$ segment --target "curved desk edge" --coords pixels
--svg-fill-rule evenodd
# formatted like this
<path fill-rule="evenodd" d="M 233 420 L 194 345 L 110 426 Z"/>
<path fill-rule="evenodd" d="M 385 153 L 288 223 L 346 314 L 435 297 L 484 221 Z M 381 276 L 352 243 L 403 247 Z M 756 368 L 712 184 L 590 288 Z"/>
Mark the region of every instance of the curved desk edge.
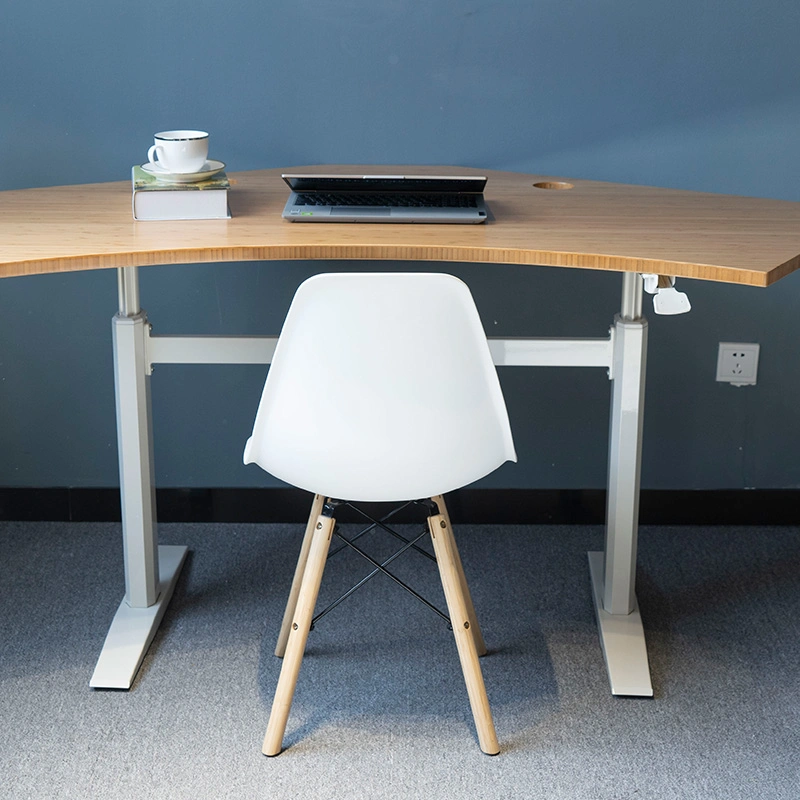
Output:
<path fill-rule="evenodd" d="M 261 260 L 331 259 L 517 264 L 623 272 L 648 273 L 766 287 L 800 267 L 800 203 L 502 172 L 482 171 L 488 178 L 486 196 L 491 218 L 482 225 L 423 225 L 290 223 L 280 218 L 288 190 L 276 169 L 231 174 L 230 204 L 233 219 L 165 222 L 135 222 L 131 214 L 131 185 L 127 181 L 0 192 L 0 277 L 119 267 Z M 403 168 L 350 166 L 306 168 L 348 171 Z M 417 172 L 442 172 L 442 167 L 417 168 Z M 545 185 L 571 186 L 566 190 L 540 189 Z"/>

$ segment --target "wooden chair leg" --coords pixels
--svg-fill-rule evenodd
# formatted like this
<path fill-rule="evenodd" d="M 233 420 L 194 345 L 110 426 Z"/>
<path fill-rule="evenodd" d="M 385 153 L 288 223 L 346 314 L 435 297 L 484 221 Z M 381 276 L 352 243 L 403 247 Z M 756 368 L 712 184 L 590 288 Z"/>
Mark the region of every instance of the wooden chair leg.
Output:
<path fill-rule="evenodd" d="M 317 494 L 314 498 L 290 590 L 274 654 L 281 659 L 284 655 L 291 625 L 294 614 L 311 543 L 316 524 L 323 507 L 324 497 Z"/>
<path fill-rule="evenodd" d="M 289 633 L 286 649 L 262 749 L 266 756 L 275 756 L 281 752 L 284 733 L 306 644 L 335 522 L 334 518 L 320 515 L 314 525 L 307 561 L 298 595 L 296 607 Z"/>
<path fill-rule="evenodd" d="M 470 627 L 479 657 L 486 655 L 487 649 L 474 607 L 458 551 L 454 547 L 455 565 L 466 606 Z M 443 496 L 439 495 L 431 499 L 437 504 L 440 513 L 444 518 L 448 528 L 452 533 L 452 526 Z"/>
<path fill-rule="evenodd" d="M 470 631 L 471 625 L 457 565 L 459 558 L 449 524 L 443 513 L 428 517 L 428 525 L 432 538 L 445 596 L 480 745 L 483 752 L 489 755 L 498 754 L 500 747 L 497 739 L 474 638 Z"/>

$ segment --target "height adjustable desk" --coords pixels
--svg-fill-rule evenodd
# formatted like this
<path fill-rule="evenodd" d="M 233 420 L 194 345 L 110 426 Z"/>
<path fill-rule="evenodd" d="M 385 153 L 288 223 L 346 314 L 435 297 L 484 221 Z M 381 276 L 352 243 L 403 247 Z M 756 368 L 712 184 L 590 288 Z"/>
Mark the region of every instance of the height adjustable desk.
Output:
<path fill-rule="evenodd" d="M 482 225 L 292 224 L 280 219 L 287 193 L 278 169 L 232 174 L 231 220 L 172 222 L 133 222 L 130 183 L 121 182 L 0 192 L 0 277 L 107 268 L 117 268 L 119 310 L 113 321 L 114 363 L 125 564 L 125 595 L 116 613 L 89 685 L 100 688 L 129 688 L 166 609 L 188 548 L 158 545 L 155 514 L 149 386 L 153 363 L 270 363 L 277 337 L 156 336 L 140 304 L 137 268 L 144 265 L 262 260 L 322 259 L 523 264 L 615 271 L 622 274 L 622 304 L 607 335 L 594 339 L 490 338 L 490 348 L 497 366 L 577 366 L 607 369 L 611 384 L 607 522 L 604 551 L 587 554 L 601 640 L 613 694 L 652 696 L 644 634 L 635 594 L 641 440 L 648 323 L 643 316 L 643 276 L 666 310 L 685 310 L 685 300 L 672 285 L 677 277 L 766 287 L 800 267 L 800 203 L 738 197 L 501 172 L 485 172 L 490 219 Z M 315 172 L 396 174 L 410 171 L 408 167 L 308 167 Z M 441 175 L 442 167 L 413 170 Z"/>

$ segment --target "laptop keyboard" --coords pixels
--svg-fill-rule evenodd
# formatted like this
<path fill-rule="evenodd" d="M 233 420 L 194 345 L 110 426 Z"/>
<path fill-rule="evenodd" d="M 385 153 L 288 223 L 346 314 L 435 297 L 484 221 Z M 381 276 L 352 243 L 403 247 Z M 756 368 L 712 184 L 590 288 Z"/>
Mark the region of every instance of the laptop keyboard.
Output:
<path fill-rule="evenodd" d="M 422 195 L 404 194 L 389 195 L 373 194 L 329 193 L 297 193 L 296 206 L 368 206 L 413 207 L 460 208 L 473 208 L 477 207 L 476 196 L 469 194 L 426 194 Z"/>

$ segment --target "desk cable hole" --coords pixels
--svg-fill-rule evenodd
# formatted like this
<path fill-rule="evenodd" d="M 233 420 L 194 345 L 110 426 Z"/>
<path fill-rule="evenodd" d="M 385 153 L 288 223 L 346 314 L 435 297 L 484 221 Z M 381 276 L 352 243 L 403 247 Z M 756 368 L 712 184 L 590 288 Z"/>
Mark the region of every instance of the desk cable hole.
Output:
<path fill-rule="evenodd" d="M 533 188 L 544 189 L 565 190 L 574 188 L 573 184 L 567 182 L 553 181 L 544 181 L 540 182 L 533 183 Z"/>

